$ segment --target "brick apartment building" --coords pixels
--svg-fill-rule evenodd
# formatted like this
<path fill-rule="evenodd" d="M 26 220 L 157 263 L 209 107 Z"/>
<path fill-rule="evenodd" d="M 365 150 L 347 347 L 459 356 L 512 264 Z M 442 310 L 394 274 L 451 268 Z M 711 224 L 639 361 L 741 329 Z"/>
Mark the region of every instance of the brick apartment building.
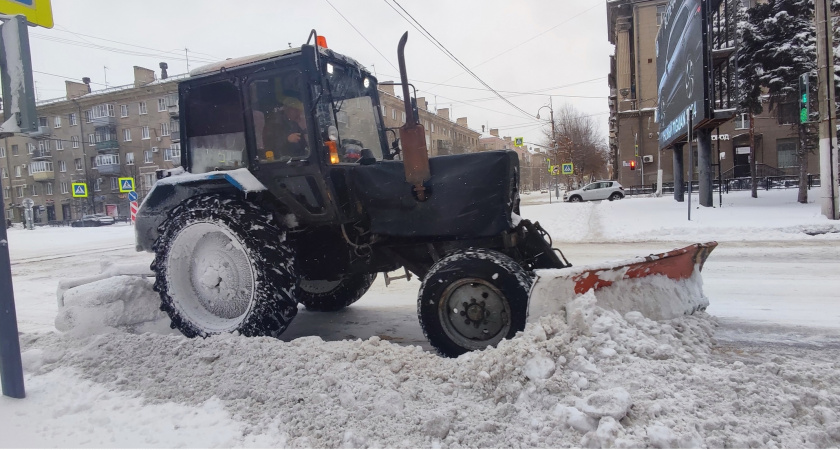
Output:
<path fill-rule="evenodd" d="M 84 214 L 103 213 L 115 216 L 129 216 L 127 193 L 121 193 L 117 181 L 119 177 L 132 177 L 135 181 L 135 188 L 141 199 L 155 182 L 155 170 L 180 165 L 180 138 L 178 120 L 177 77 L 165 77 L 165 69 L 159 80 L 153 70 L 134 66 L 134 84 L 92 92 L 89 84 L 66 81 L 66 97 L 38 102 L 39 131 L 30 137 L 16 136 L 0 140 L 0 166 L 7 217 L 18 223 L 23 219 L 23 200 L 28 198 L 34 202 L 34 222 L 39 223 L 75 220 Z M 74 198 L 71 192 L 71 183 L 87 183 L 88 198 Z"/>

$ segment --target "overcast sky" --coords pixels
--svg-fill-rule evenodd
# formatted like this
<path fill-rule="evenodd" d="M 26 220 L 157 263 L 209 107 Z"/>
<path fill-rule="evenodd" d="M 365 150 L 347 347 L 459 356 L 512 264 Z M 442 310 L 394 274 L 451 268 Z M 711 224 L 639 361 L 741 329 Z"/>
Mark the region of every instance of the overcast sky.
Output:
<path fill-rule="evenodd" d="M 30 28 L 31 47 L 39 100 L 64 96 L 64 79 L 79 80 L 86 75 L 92 79 L 94 89 L 104 89 L 106 81 L 109 86 L 132 84 L 134 64 L 158 71 L 158 62 L 168 62 L 170 75 L 187 72 L 187 47 L 190 68 L 224 59 L 301 45 L 313 28 L 326 37 L 330 48 L 352 57 L 376 72 L 379 81 L 398 80 L 396 49 L 402 33 L 410 31 L 406 54 L 408 75 L 432 108 L 452 108 L 452 117 L 468 117 L 470 127 L 480 132 L 482 126 L 499 129 L 503 136 L 524 136 L 528 142 L 541 143 L 544 124 L 500 99 L 467 74 L 400 15 L 398 3 L 455 56 L 494 89 L 532 116 L 553 97 L 555 108 L 566 102 L 584 113 L 593 115 L 607 139 L 609 54 L 613 53 L 606 34 L 606 5 L 604 0 L 447 0 L 335 0 L 278 1 L 52 0 L 55 28 Z M 548 118 L 547 107 L 539 115 Z"/>

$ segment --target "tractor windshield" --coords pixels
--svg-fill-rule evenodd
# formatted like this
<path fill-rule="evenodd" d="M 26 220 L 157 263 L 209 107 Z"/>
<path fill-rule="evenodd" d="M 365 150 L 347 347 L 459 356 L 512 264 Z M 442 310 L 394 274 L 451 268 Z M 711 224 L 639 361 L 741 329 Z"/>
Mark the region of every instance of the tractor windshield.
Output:
<path fill-rule="evenodd" d="M 362 156 L 362 149 L 369 149 L 377 160 L 383 159 L 383 146 L 380 117 L 376 106 L 376 81 L 369 75 L 354 69 L 327 62 L 324 67 L 328 91 L 319 97 L 317 108 L 320 125 L 328 138 L 335 139 L 338 144 L 338 153 L 340 162 L 357 163 Z M 330 127 L 334 127 L 338 135 L 330 137 Z"/>

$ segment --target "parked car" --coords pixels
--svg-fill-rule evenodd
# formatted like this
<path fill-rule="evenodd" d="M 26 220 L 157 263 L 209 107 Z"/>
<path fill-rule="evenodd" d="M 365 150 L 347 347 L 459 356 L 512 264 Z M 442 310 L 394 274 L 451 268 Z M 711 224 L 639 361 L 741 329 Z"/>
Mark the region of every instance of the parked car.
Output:
<path fill-rule="evenodd" d="M 92 215 L 84 215 L 82 218 L 72 222 L 71 225 L 73 227 L 96 227 L 106 225 L 111 225 L 115 223 L 115 219 L 113 217 L 103 214 L 94 214 Z"/>
<path fill-rule="evenodd" d="M 599 200 L 607 199 L 611 201 L 624 198 L 624 188 L 616 181 L 597 181 L 587 185 L 580 189 L 564 192 L 564 201 L 571 202 L 575 202 Z"/>

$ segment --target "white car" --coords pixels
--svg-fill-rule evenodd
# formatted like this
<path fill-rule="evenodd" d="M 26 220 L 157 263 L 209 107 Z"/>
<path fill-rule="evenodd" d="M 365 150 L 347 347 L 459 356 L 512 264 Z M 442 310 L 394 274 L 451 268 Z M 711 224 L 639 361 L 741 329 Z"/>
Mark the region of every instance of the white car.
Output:
<path fill-rule="evenodd" d="M 580 189 L 576 190 L 568 191 L 564 193 L 564 201 L 571 202 L 575 202 L 599 200 L 607 199 L 611 201 L 624 198 L 624 188 L 616 181 L 597 181 L 587 185 Z"/>

